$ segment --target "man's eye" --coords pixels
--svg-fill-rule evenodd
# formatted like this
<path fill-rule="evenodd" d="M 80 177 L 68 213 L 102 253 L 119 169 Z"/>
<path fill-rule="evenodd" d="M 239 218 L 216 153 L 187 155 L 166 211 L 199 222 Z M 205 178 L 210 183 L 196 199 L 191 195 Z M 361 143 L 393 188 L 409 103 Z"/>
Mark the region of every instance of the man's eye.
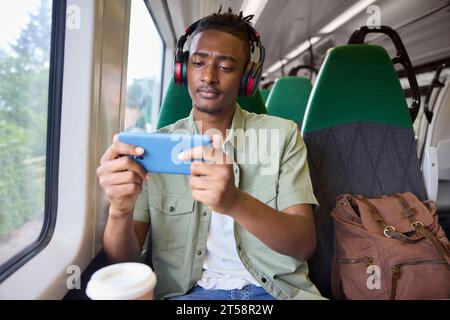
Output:
<path fill-rule="evenodd" d="M 192 64 L 196 67 L 200 67 L 204 64 L 201 62 L 194 62 L 193 60 Z"/>
<path fill-rule="evenodd" d="M 224 66 L 219 66 L 220 69 L 224 71 L 229 72 L 233 70 L 232 68 Z"/>

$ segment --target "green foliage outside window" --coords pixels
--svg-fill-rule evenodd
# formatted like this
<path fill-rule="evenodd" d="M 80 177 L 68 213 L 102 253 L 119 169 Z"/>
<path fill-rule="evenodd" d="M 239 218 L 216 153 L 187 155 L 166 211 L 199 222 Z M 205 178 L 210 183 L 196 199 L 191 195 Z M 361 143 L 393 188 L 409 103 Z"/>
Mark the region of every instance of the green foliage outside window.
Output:
<path fill-rule="evenodd" d="M 45 185 L 45 166 L 47 123 L 48 95 L 51 30 L 51 1 L 44 0 L 40 2 L 38 13 L 31 15 L 28 23 L 21 31 L 16 43 L 10 44 L 8 48 L 0 48 L 0 151 L 0 206 L 0 237 L 8 234 L 16 228 L 37 216 L 42 214 L 44 209 Z"/>

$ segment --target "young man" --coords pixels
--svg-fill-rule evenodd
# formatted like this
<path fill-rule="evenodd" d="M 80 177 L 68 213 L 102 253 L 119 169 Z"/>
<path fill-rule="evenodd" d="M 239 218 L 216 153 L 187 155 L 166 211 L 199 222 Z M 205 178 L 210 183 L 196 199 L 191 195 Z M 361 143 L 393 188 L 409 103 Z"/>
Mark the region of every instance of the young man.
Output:
<path fill-rule="evenodd" d="M 306 148 L 295 123 L 270 116 L 247 113 L 236 104 L 240 83 L 253 46 L 248 19 L 230 12 L 205 17 L 193 33 L 187 70 L 188 89 L 193 101 L 193 108 L 189 117 L 159 131 L 165 133 L 173 133 L 182 130 L 191 134 L 210 134 L 212 129 L 217 133 L 213 138 L 213 149 L 195 148 L 184 153 L 182 159 L 202 158 L 207 161 L 191 164 L 191 176 L 154 174 L 149 177 L 141 167 L 125 155 L 140 155 L 144 150 L 120 143 L 115 136 L 113 143 L 102 158 L 97 174 L 111 204 L 104 239 L 104 248 L 109 257 L 117 262 L 136 260 L 143 246 L 148 230 L 151 225 L 152 257 L 153 265 L 158 281 L 155 298 L 192 299 L 321 299 L 320 294 L 308 277 L 307 259 L 315 250 L 315 232 L 311 206 L 317 203 L 312 191 L 307 162 Z M 264 154 L 264 161 L 248 161 L 256 154 Z M 256 137 L 257 143 L 246 143 L 248 137 Z"/>

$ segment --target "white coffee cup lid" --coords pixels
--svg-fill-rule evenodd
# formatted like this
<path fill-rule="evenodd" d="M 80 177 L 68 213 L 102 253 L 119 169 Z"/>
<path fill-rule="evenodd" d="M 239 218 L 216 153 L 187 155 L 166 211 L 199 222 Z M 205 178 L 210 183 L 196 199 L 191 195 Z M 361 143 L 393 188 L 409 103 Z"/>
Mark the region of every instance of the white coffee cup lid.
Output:
<path fill-rule="evenodd" d="M 150 267 L 144 264 L 138 263 L 119 263 L 102 268 L 93 274 L 87 286 L 86 293 L 89 298 L 96 300 L 126 300 L 135 299 L 154 289 L 156 285 L 156 276 Z"/>

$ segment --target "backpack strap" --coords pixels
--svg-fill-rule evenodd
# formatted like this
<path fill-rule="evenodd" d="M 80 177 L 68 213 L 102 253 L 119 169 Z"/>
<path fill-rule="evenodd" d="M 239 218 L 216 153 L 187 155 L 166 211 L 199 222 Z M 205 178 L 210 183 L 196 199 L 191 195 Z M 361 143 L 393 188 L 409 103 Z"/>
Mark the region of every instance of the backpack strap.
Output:
<path fill-rule="evenodd" d="M 417 242 L 421 238 L 412 238 L 405 235 L 399 232 L 392 226 L 387 225 L 385 221 L 381 215 L 376 207 L 366 198 L 361 195 L 354 195 L 354 197 L 364 203 L 368 208 L 370 213 L 373 220 L 376 221 L 385 237 L 389 238 L 393 238 L 402 241 L 413 244 Z"/>
<path fill-rule="evenodd" d="M 412 214 L 407 216 L 407 217 L 411 223 L 411 227 L 419 234 L 428 239 L 435 250 L 437 254 L 445 259 L 450 266 L 450 253 L 438 240 L 433 233 L 432 233 L 425 227 L 423 223 L 414 219 Z M 394 195 L 401 203 L 405 211 L 417 211 L 417 208 L 411 208 L 405 198 L 402 194 L 398 193 Z M 429 209 L 428 205 L 427 206 Z"/>

